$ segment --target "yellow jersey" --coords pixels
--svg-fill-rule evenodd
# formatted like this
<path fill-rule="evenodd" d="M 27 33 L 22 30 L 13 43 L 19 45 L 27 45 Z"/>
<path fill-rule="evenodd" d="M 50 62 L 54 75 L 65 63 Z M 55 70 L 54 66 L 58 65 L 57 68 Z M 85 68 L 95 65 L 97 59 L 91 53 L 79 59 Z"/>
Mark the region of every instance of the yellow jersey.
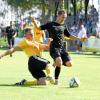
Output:
<path fill-rule="evenodd" d="M 20 41 L 17 46 L 20 48 L 25 52 L 28 57 L 32 56 L 33 55 L 38 55 L 40 51 L 39 49 L 40 49 L 39 45 L 41 44 L 30 41 L 26 40 L 28 39 L 24 39 Z M 31 46 L 31 44 L 32 44 L 32 45 Z"/>
<path fill-rule="evenodd" d="M 34 40 L 39 43 L 42 43 L 43 41 L 43 39 L 44 35 L 45 35 L 43 30 L 40 30 L 34 27 L 33 31 L 34 35 Z M 44 50 L 39 49 L 38 56 L 42 56 L 42 51 Z"/>
<path fill-rule="evenodd" d="M 41 43 L 39 42 L 43 42 L 44 31 L 42 30 L 36 29 L 38 28 L 34 28 L 33 30 L 34 34 L 34 39 L 35 41 Z"/>

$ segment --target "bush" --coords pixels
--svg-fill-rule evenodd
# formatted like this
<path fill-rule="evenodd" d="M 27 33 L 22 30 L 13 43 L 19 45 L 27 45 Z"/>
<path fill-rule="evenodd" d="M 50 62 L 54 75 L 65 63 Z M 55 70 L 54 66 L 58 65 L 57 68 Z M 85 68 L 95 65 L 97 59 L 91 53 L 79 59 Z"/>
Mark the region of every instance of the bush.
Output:
<path fill-rule="evenodd" d="M 7 47 L 7 41 L 5 37 L 0 37 L 0 47 Z"/>

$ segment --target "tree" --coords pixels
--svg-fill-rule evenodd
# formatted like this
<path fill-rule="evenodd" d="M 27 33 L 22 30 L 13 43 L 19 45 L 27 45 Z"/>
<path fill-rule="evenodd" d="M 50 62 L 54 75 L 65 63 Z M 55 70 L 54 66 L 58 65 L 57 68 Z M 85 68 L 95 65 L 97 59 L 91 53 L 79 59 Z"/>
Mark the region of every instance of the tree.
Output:
<path fill-rule="evenodd" d="M 32 8 L 34 3 L 39 0 L 7 0 L 5 1 L 9 4 L 7 5 L 10 5 L 14 8 L 18 8 L 18 7 L 22 9 L 24 11 L 28 10 Z"/>
<path fill-rule="evenodd" d="M 85 5 L 85 22 L 87 22 L 87 11 L 89 0 L 86 0 L 84 1 Z"/>

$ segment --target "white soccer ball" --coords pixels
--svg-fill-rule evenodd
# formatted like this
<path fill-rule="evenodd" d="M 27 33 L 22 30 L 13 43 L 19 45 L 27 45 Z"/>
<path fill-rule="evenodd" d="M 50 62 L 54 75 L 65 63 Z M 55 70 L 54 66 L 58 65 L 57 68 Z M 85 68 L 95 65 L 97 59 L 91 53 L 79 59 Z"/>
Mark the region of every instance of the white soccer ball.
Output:
<path fill-rule="evenodd" d="M 72 77 L 69 81 L 69 86 L 70 88 L 79 87 L 80 85 L 80 80 L 76 77 Z"/>

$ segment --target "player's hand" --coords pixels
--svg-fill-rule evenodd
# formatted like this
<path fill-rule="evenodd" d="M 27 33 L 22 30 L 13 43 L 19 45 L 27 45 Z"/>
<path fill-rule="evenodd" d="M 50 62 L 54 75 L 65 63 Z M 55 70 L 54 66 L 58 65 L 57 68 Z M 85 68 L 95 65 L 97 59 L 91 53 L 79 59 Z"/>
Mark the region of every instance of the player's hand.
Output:
<path fill-rule="evenodd" d="M 80 41 L 82 42 L 86 42 L 88 38 L 84 37 L 85 38 L 81 38 Z"/>
<path fill-rule="evenodd" d="M 54 40 L 52 38 L 48 38 L 48 42 L 50 42 Z"/>
<path fill-rule="evenodd" d="M 35 22 L 35 18 L 34 17 L 30 17 L 31 21 L 34 22 Z"/>
<path fill-rule="evenodd" d="M 50 45 L 53 40 L 52 38 L 48 38 L 48 43 L 49 47 Z"/>

